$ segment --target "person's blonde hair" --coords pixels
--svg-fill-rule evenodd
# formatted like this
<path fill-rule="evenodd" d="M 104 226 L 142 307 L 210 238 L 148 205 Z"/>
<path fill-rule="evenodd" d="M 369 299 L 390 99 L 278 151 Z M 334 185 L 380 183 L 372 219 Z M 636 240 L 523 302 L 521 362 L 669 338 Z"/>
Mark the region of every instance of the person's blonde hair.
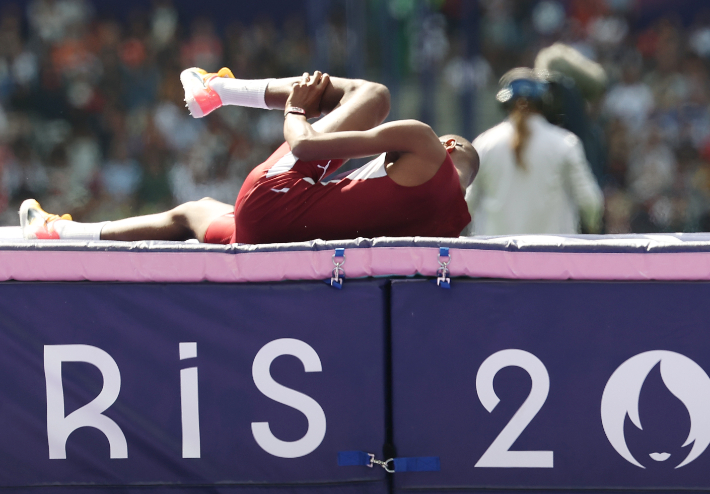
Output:
<path fill-rule="evenodd" d="M 516 165 L 523 170 L 527 169 L 526 165 L 523 159 L 522 154 L 530 136 L 530 130 L 528 126 L 528 118 L 530 114 L 530 106 L 528 101 L 523 98 L 519 98 L 515 102 L 510 114 L 510 118 L 512 122 L 514 131 L 512 142 L 512 149 L 515 157 Z"/>

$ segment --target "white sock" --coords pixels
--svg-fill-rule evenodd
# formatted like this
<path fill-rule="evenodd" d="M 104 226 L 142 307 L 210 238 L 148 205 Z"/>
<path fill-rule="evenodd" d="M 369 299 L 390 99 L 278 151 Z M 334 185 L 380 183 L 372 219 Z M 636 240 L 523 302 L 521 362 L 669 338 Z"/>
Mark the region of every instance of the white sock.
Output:
<path fill-rule="evenodd" d="M 59 235 L 60 239 L 89 240 L 100 240 L 101 229 L 110 222 L 92 223 L 83 223 L 66 220 L 56 220 L 54 223 L 54 228 Z"/>
<path fill-rule="evenodd" d="M 219 95 L 223 105 L 232 105 L 255 108 L 269 109 L 265 102 L 265 92 L 269 83 L 272 79 L 247 80 L 216 77 L 209 81 L 209 86 Z"/>

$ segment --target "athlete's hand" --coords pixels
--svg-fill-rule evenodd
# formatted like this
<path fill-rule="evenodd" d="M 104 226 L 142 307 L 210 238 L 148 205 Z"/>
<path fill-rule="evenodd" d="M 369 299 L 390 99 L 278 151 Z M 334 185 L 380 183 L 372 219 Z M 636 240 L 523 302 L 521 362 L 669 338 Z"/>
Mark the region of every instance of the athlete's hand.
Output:
<path fill-rule="evenodd" d="M 329 83 L 329 74 L 323 74 L 319 71 L 315 71 L 312 75 L 304 73 L 300 81 L 294 83 L 290 94 L 286 104 L 286 109 L 290 106 L 298 107 L 305 110 L 307 119 L 320 116 L 321 112 L 320 108 L 322 96 Z"/>

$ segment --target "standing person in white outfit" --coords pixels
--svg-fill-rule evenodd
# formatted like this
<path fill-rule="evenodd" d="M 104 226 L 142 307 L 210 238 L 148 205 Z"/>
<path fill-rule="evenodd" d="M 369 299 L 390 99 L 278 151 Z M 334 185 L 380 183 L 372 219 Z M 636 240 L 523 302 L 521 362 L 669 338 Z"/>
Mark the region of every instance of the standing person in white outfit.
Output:
<path fill-rule="evenodd" d="M 480 135 L 472 142 L 480 157 L 480 168 L 477 178 L 468 189 L 466 198 L 473 218 L 473 233 L 483 235 L 529 234 L 574 234 L 580 232 L 580 220 L 588 233 L 599 232 L 603 205 L 603 196 L 586 160 L 582 144 L 574 134 L 551 124 L 540 113 L 542 98 L 546 95 L 547 84 L 530 69 L 520 68 L 509 71 L 501 80 L 502 88 L 497 97 L 510 113 L 508 119 Z"/>

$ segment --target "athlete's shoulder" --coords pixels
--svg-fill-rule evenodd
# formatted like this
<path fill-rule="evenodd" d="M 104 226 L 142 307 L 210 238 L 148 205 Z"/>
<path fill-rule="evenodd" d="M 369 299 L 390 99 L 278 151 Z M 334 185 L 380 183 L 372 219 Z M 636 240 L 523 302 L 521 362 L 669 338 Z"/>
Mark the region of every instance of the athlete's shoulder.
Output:
<path fill-rule="evenodd" d="M 405 120 L 400 120 L 381 125 L 380 128 L 385 129 L 389 133 L 394 131 L 411 139 L 414 139 L 427 141 L 438 140 L 438 139 L 433 129 L 427 123 L 412 119 L 407 119 Z"/>
<path fill-rule="evenodd" d="M 440 139 L 430 126 L 417 120 L 410 119 L 393 122 L 381 125 L 382 130 L 380 137 L 396 146 L 399 142 L 399 147 L 394 147 L 389 151 L 404 151 L 417 156 L 422 159 L 427 163 L 431 161 L 437 168 L 442 161 L 445 154 L 445 150 L 441 144 Z"/>
<path fill-rule="evenodd" d="M 434 142 L 438 143 L 438 138 L 430 126 L 420 121 L 411 119 L 405 120 L 398 120 L 382 124 L 366 132 L 371 138 L 378 139 L 384 139 L 393 143 L 399 142 L 408 144 L 409 146 L 420 147 L 423 145 L 430 145 Z"/>

